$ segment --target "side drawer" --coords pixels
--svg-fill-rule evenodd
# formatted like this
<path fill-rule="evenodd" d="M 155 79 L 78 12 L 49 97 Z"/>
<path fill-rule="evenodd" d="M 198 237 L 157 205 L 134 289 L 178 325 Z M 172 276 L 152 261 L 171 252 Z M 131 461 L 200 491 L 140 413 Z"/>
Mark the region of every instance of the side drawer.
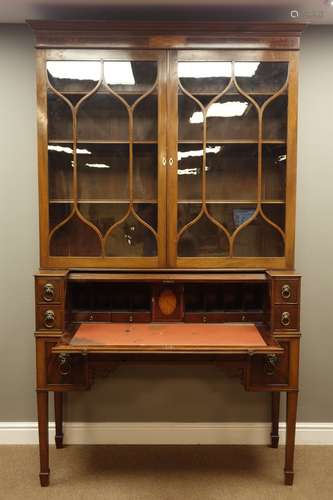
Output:
<path fill-rule="evenodd" d="M 250 360 L 247 369 L 245 384 L 247 390 L 260 391 L 285 390 L 296 390 L 298 386 L 299 343 L 299 338 L 291 338 L 287 339 L 280 337 L 277 341 L 284 350 L 281 355 L 271 357 L 263 355 L 253 355 Z"/>
<path fill-rule="evenodd" d="M 48 305 L 38 305 L 36 308 L 36 326 L 37 330 L 45 330 L 49 331 L 58 330 L 63 330 L 64 326 L 64 312 L 62 306 L 50 304 Z"/>
<path fill-rule="evenodd" d="M 60 278 L 36 277 L 36 302 L 39 304 L 62 304 L 64 297 L 64 280 Z"/>
<path fill-rule="evenodd" d="M 300 299 L 300 279 L 283 279 L 279 278 L 274 280 L 273 285 L 273 302 L 276 304 L 298 304 Z"/>
<path fill-rule="evenodd" d="M 299 331 L 299 305 L 291 305 L 285 304 L 287 305 L 275 305 L 273 312 L 273 332 L 280 331 Z"/>

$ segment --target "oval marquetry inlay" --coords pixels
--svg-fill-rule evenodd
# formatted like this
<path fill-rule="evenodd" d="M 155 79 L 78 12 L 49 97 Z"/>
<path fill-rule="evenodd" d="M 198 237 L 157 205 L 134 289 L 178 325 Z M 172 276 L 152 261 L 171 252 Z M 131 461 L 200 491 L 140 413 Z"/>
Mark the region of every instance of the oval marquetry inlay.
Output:
<path fill-rule="evenodd" d="M 177 298 L 174 292 L 170 289 L 164 289 L 159 296 L 158 301 L 159 308 L 163 315 L 168 316 L 172 314 L 175 310 L 177 306 Z"/>

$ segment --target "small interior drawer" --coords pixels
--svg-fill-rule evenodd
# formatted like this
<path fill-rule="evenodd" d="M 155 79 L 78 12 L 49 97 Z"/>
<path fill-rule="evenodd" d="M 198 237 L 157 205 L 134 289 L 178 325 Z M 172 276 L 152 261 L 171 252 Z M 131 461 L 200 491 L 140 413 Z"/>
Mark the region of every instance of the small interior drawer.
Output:
<path fill-rule="evenodd" d="M 38 330 L 46 330 L 50 331 L 55 330 L 63 330 L 64 313 L 62 307 L 62 306 L 50 304 L 48 305 L 38 305 L 36 309 L 36 326 Z"/>
<path fill-rule="evenodd" d="M 278 305 L 274 306 L 273 317 L 273 330 L 276 331 L 291 331 L 289 330 L 298 331 L 299 329 L 299 305 L 290 305 L 286 304 L 284 305 Z"/>
<path fill-rule="evenodd" d="M 64 283 L 62 279 L 58 278 L 51 278 L 45 277 L 41 278 L 37 277 L 36 280 L 36 291 L 37 303 L 41 304 L 52 303 L 62 303 L 64 296 Z"/>
<path fill-rule="evenodd" d="M 279 304 L 289 303 L 292 304 L 299 304 L 300 288 L 300 279 L 275 279 L 273 287 L 273 299 L 274 303 Z"/>

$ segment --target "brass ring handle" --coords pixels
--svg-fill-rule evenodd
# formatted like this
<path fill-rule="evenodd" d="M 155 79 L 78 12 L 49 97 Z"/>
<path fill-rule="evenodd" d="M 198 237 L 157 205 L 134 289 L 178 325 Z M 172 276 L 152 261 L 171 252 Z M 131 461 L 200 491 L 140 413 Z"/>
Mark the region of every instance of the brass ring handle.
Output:
<path fill-rule="evenodd" d="M 46 310 L 44 314 L 44 319 L 43 323 L 46 328 L 50 329 L 54 327 L 55 321 L 55 315 L 54 311 L 50 310 Z"/>
<path fill-rule="evenodd" d="M 63 353 L 59 354 L 59 364 L 58 369 L 59 367 L 59 373 L 63 376 L 68 376 L 71 371 L 71 367 L 69 354 L 61 354 Z"/>
<path fill-rule="evenodd" d="M 281 295 L 283 299 L 289 299 L 291 296 L 291 289 L 290 285 L 286 284 L 284 284 L 281 289 Z"/>
<path fill-rule="evenodd" d="M 55 292 L 54 285 L 50 283 L 46 283 L 43 288 L 43 292 L 42 297 L 45 301 L 49 302 L 53 300 L 54 298 Z"/>
<path fill-rule="evenodd" d="M 281 325 L 286 327 L 290 325 L 290 313 L 286 311 L 284 312 L 282 312 L 281 319 Z"/>

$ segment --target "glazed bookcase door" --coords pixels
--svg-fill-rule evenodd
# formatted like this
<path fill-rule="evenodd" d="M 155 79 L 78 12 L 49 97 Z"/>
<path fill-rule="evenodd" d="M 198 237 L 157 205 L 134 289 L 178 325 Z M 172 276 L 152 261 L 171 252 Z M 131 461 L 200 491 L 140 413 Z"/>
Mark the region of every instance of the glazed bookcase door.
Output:
<path fill-rule="evenodd" d="M 168 222 L 168 264 L 180 267 L 265 267 L 280 268 L 293 266 L 296 160 L 295 156 L 297 75 L 296 60 L 292 52 L 283 52 L 196 50 L 170 53 L 170 77 L 168 90 L 170 121 L 173 125 L 168 137 L 168 147 L 171 160 L 168 170 L 168 193 L 171 210 Z"/>
<path fill-rule="evenodd" d="M 41 166 L 41 250 L 43 267 L 156 267 L 165 265 L 165 168 L 163 160 L 166 154 L 165 102 L 166 98 L 165 81 L 166 52 L 161 51 L 79 50 L 49 51 L 41 53 L 39 61 L 39 110 L 41 114 L 39 122 Z"/>

